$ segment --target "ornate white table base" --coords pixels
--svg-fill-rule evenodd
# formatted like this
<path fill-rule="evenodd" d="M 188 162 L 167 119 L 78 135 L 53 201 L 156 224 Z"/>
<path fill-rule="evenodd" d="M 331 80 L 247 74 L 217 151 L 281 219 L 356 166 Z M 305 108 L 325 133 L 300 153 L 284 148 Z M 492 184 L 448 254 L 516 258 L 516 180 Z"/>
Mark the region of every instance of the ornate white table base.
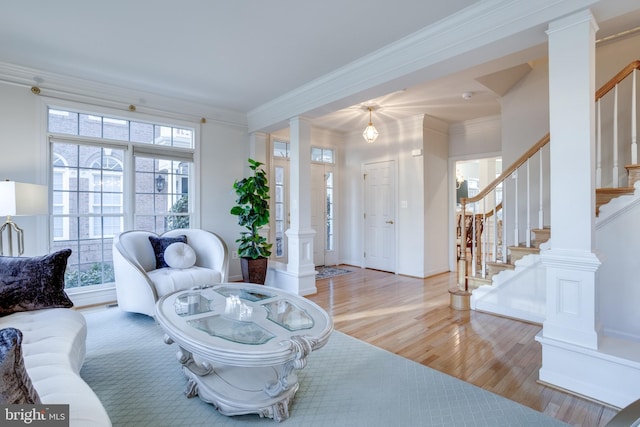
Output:
<path fill-rule="evenodd" d="M 216 368 L 212 373 L 202 376 L 192 372 L 186 365 L 183 370 L 188 379 L 187 388 L 184 393 L 189 397 L 199 396 L 201 400 L 214 405 L 221 414 L 228 416 L 258 413 L 262 417 L 272 418 L 278 422 L 289 418 L 289 407 L 299 387 L 296 376 L 292 373 L 289 377 L 290 387 L 274 398 L 269 396 L 264 391 L 265 384 L 276 379 L 277 375 L 273 368 L 262 368 L 226 367 Z"/>
<path fill-rule="evenodd" d="M 176 355 L 177 359 L 183 366 L 183 371 L 188 380 L 185 393 L 188 398 L 199 396 L 204 402 L 212 404 L 222 414 L 228 416 L 259 413 L 260 417 L 272 418 L 278 422 L 289 418 L 289 407 L 299 387 L 297 376 L 294 371 L 295 365 L 293 361 L 284 365 L 275 367 L 256 367 L 212 366 L 207 363 L 197 363 L 190 352 L 180 348 Z M 165 335 L 164 342 L 170 345 L 174 342 L 169 336 Z"/>

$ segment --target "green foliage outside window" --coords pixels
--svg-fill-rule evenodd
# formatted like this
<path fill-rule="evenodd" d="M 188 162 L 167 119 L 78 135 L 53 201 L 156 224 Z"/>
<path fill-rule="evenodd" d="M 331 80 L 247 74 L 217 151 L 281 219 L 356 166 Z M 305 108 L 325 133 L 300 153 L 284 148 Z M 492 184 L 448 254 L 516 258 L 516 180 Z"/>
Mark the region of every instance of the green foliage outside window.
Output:
<path fill-rule="evenodd" d="M 83 271 L 75 270 L 67 270 L 65 273 L 65 288 L 70 288 L 87 286 L 113 282 L 115 278 L 112 265 L 105 263 L 93 263 L 89 269 Z"/>
<path fill-rule="evenodd" d="M 177 216 L 167 216 L 167 230 L 189 228 L 189 216 Z M 188 195 L 184 195 L 174 203 L 170 209 L 170 212 L 179 213 L 188 213 Z"/>

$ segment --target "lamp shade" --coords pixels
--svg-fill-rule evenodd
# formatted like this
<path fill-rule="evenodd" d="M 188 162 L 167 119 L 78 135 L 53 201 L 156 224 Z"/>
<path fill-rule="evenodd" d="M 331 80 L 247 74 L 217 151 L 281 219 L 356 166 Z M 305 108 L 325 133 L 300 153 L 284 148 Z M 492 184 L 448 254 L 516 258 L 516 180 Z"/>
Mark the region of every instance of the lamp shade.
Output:
<path fill-rule="evenodd" d="M 13 181 L 0 181 L 0 216 L 20 216 L 43 215 L 48 214 L 48 190 L 47 186 L 24 183 L 20 183 Z"/>

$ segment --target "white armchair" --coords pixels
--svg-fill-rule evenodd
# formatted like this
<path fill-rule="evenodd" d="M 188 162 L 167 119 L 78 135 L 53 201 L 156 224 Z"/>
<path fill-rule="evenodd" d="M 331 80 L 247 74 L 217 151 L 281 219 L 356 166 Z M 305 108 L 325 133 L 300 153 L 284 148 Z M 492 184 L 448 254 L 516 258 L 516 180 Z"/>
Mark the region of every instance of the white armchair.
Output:
<path fill-rule="evenodd" d="M 155 304 L 160 297 L 175 291 L 189 289 L 193 287 L 226 282 L 228 274 L 228 250 L 223 240 L 215 234 L 201 229 L 176 229 L 167 232 L 160 236 L 152 232 L 135 230 L 124 232 L 113 239 L 113 256 L 118 306 L 125 311 L 155 316 Z M 185 235 L 189 246 L 194 250 L 196 257 L 195 264 L 187 268 L 156 268 L 156 256 L 149 237 L 175 237 Z"/>

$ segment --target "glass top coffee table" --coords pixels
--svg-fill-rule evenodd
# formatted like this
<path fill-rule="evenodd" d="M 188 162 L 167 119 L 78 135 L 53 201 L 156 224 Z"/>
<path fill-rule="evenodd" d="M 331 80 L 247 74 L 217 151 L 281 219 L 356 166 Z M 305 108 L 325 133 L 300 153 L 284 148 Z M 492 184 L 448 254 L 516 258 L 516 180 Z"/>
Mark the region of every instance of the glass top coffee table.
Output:
<path fill-rule="evenodd" d="M 295 370 L 305 368 L 309 354 L 325 345 L 333 329 L 332 320 L 322 308 L 305 298 L 275 288 L 243 283 L 227 283 L 170 294 L 161 298 L 156 305 L 156 319 L 164 330 L 166 344 L 178 343 L 177 357 L 188 380 L 186 394 L 189 398 L 198 395 L 203 401 L 213 404 L 223 415 L 237 415 L 253 413 L 279 421 L 288 418 L 290 404 L 299 386 Z"/>

